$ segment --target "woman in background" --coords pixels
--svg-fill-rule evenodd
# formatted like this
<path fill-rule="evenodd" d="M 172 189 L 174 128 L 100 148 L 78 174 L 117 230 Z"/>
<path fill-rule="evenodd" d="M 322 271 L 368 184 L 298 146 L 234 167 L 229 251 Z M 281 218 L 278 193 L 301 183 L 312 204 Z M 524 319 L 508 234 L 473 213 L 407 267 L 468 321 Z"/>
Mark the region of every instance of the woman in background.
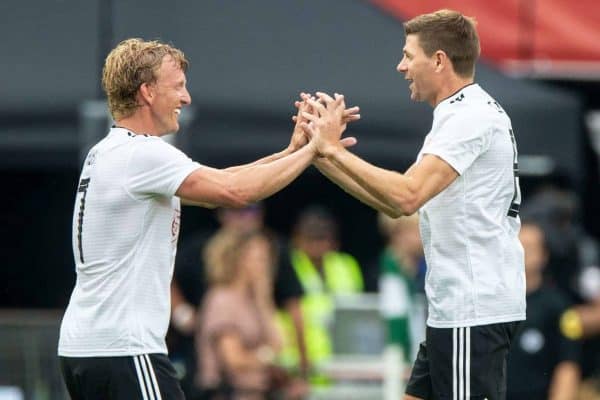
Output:
<path fill-rule="evenodd" d="M 274 365 L 275 356 L 281 347 L 281 338 L 274 322 L 275 309 L 272 291 L 273 267 L 276 263 L 273 243 L 269 235 L 262 231 L 240 234 L 220 232 L 211 239 L 205 249 L 205 259 L 209 288 L 201 307 L 196 342 L 200 365 L 197 381 L 209 399 L 260 400 L 274 398 L 280 393 L 284 399 L 300 398 L 305 390 L 303 385 L 287 379 Z"/>

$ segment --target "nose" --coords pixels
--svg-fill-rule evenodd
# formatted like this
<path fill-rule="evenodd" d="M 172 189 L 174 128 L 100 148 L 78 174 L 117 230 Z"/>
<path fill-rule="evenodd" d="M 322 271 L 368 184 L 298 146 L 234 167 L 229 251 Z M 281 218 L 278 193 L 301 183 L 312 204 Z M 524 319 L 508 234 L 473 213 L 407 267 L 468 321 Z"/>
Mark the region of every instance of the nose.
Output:
<path fill-rule="evenodd" d="M 397 71 L 401 73 L 406 73 L 407 71 L 407 66 L 406 59 L 404 56 L 401 61 L 399 63 L 396 68 Z"/>
<path fill-rule="evenodd" d="M 191 96 L 186 87 L 184 90 L 182 96 L 181 101 L 183 105 L 190 105 L 191 103 Z"/>

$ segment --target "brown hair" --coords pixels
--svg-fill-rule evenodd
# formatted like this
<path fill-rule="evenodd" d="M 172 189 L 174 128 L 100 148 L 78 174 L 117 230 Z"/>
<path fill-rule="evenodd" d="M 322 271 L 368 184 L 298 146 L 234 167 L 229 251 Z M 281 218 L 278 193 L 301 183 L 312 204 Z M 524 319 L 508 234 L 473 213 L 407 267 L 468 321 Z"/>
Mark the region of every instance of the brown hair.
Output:
<path fill-rule="evenodd" d="M 204 249 L 203 254 L 203 259 L 207 278 L 210 284 L 219 285 L 226 285 L 234 281 L 238 273 L 239 263 L 242 251 L 247 243 L 254 239 L 261 239 L 266 240 L 269 245 L 271 263 L 273 268 L 277 261 L 277 250 L 273 236 L 268 230 L 258 230 L 242 234 L 225 229 L 221 229 L 209 240 Z"/>
<path fill-rule="evenodd" d="M 118 120 L 132 115 L 139 106 L 136 98 L 138 90 L 142 84 L 155 82 L 157 78 L 156 74 L 162 63 L 163 58 L 168 55 L 172 57 L 185 73 L 189 64 L 182 51 L 171 46 L 157 41 L 146 41 L 136 38 L 121 41 L 108 55 L 103 68 L 102 85 L 108 99 L 109 109 L 114 119 Z"/>
<path fill-rule="evenodd" d="M 470 77 L 474 75 L 475 65 L 480 53 L 480 47 L 479 38 L 475 27 L 476 23 L 475 18 L 467 17 L 453 10 L 443 9 L 432 13 L 420 15 L 404 23 L 405 35 L 413 34 L 417 35 L 419 42 L 425 53 L 429 58 L 438 50 L 444 51 L 451 61 L 455 72 L 461 77 Z"/>

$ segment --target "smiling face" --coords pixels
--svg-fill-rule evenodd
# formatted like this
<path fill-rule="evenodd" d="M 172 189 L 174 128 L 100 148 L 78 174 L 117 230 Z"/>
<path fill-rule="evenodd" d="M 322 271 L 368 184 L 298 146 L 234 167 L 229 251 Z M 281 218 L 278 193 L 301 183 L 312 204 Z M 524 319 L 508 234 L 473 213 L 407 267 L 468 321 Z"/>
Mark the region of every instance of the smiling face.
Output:
<path fill-rule="evenodd" d="M 179 128 L 179 124 L 178 120 L 183 107 L 191 104 L 191 97 L 186 87 L 186 80 L 185 73 L 177 62 L 169 55 L 163 58 L 162 64 L 156 74 L 156 81 L 150 84 L 149 87 L 152 93 L 152 100 L 149 104 L 151 116 L 156 133 L 160 135 L 164 134 L 177 132 Z"/>
<path fill-rule="evenodd" d="M 404 74 L 409 83 L 409 88 L 411 92 L 411 100 L 416 101 L 425 101 L 433 105 L 437 97 L 438 87 L 437 81 L 438 77 L 436 73 L 437 63 L 436 55 L 434 54 L 430 57 L 426 55 L 419 42 L 418 36 L 414 34 L 407 34 L 406 41 L 403 51 L 403 58 L 397 67 L 397 71 Z"/>

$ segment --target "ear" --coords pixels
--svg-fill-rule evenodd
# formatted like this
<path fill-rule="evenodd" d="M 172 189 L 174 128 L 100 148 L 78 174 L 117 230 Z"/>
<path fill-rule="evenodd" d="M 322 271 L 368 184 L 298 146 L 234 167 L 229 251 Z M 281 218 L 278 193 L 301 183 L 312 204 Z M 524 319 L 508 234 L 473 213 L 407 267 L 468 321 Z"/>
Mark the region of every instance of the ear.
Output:
<path fill-rule="evenodd" d="M 441 50 L 437 50 L 434 55 L 435 69 L 436 72 L 440 72 L 444 70 L 449 60 L 445 52 Z"/>
<path fill-rule="evenodd" d="M 148 104 L 152 104 L 154 99 L 155 94 L 154 93 L 154 89 L 152 85 L 148 83 L 142 83 L 142 84 L 139 89 L 139 93 L 140 97 L 143 102 Z"/>

